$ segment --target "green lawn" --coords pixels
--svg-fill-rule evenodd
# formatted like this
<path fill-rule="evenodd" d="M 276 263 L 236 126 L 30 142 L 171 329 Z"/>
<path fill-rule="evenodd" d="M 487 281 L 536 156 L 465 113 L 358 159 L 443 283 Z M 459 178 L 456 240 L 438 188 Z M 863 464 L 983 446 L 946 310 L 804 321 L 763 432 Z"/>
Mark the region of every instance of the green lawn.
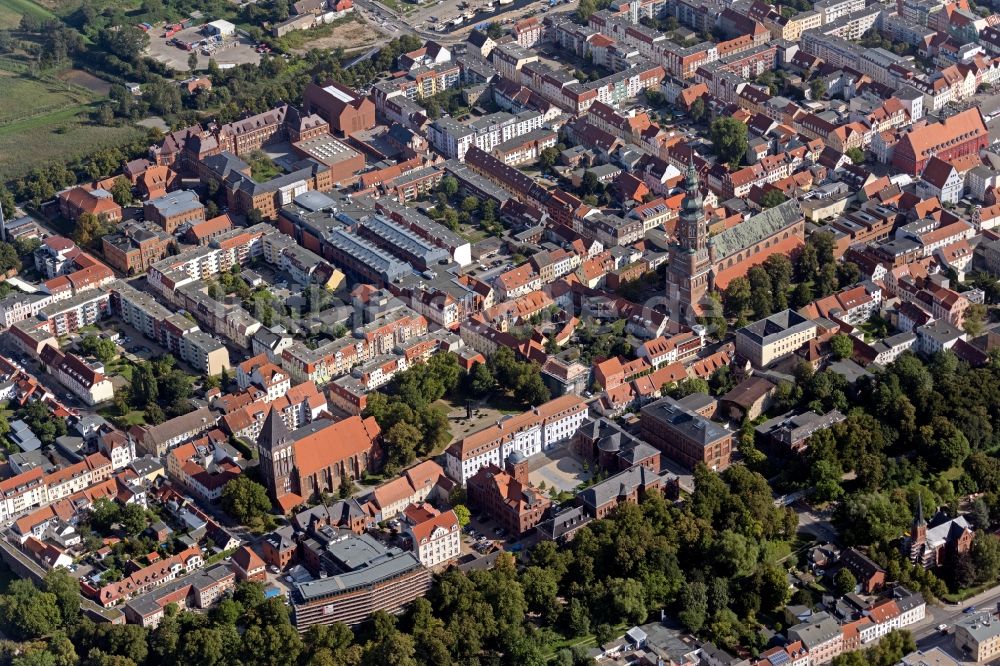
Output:
<path fill-rule="evenodd" d="M 971 588 L 962 588 L 953 593 L 948 593 L 944 595 L 942 600 L 952 604 L 959 603 L 979 594 L 993 586 L 994 582 L 990 582 Z"/>
<path fill-rule="evenodd" d="M 258 182 L 266 182 L 282 174 L 282 170 L 265 154 L 261 151 L 254 151 L 249 157 L 248 161 L 252 170 L 252 178 Z"/>
<path fill-rule="evenodd" d="M 589 648 L 597 645 L 596 636 L 592 635 L 561 640 L 547 647 L 543 654 L 550 661 L 555 658 L 556 654 L 564 648 L 585 647 Z M 621 623 L 614 627 L 614 634 L 616 638 L 630 628 L 629 623 Z"/>

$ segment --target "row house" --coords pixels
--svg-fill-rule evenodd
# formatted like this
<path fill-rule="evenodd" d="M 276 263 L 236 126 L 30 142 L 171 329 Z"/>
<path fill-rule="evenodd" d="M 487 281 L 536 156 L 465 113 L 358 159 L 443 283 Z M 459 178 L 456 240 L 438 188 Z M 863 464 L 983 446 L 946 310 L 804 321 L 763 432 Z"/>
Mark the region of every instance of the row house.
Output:
<path fill-rule="evenodd" d="M 692 331 L 686 330 L 667 337 L 662 336 L 643 342 L 636 351 L 637 356 L 646 360 L 655 369 L 665 365 L 688 359 L 698 353 L 704 344 L 704 339 Z"/>
<path fill-rule="evenodd" d="M 354 366 L 369 362 L 378 356 L 388 354 L 397 346 L 427 333 L 427 319 L 418 313 L 407 310 L 387 318 L 380 319 L 356 330 L 351 338 L 333 341 L 315 349 L 310 349 L 300 342 L 294 342 L 282 352 L 282 369 L 288 372 L 292 379 L 299 383 L 312 381 L 318 386 L 324 386 L 334 378 L 347 374 Z"/>
<path fill-rule="evenodd" d="M 925 108 L 932 113 L 938 111 L 947 105 L 959 102 L 969 98 L 975 94 L 977 86 L 976 77 L 972 69 L 957 65 L 952 65 L 938 71 L 930 78 L 917 77 L 911 80 L 910 85 L 923 94 Z"/>
<path fill-rule="evenodd" d="M 80 581 L 84 594 L 92 598 L 104 607 L 110 607 L 122 601 L 134 598 L 172 581 L 185 572 L 192 571 L 203 566 L 204 561 L 201 549 L 195 545 L 175 555 L 155 561 L 154 563 L 144 567 L 131 563 L 133 569 L 120 581 L 97 587 L 85 581 Z"/>
<path fill-rule="evenodd" d="M 375 488 L 366 499 L 376 522 L 392 520 L 408 506 L 416 504 L 422 504 L 432 499 L 441 499 L 454 485 L 445 475 L 444 471 L 436 462 L 429 460 L 420 463 L 406 470 L 394 479 Z"/>
<path fill-rule="evenodd" d="M 879 310 L 882 300 L 882 289 L 873 283 L 867 285 L 861 285 L 843 290 L 827 297 L 815 300 L 799 311 L 807 317 L 814 320 L 820 317 L 838 320 L 851 325 L 857 325 L 866 321 Z"/>
<path fill-rule="evenodd" d="M 93 453 L 78 463 L 63 468 L 46 475 L 43 481 L 46 487 L 47 501 L 51 503 L 63 499 L 110 478 L 114 472 L 111 461 L 101 453 Z"/>

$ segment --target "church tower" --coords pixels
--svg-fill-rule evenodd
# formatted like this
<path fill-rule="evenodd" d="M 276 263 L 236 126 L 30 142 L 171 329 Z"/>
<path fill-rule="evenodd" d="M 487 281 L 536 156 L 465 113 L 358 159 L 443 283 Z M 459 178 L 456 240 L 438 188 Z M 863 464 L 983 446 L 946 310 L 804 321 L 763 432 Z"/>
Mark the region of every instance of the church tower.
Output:
<path fill-rule="evenodd" d="M 673 318 L 682 322 L 687 322 L 699 314 L 699 303 L 706 294 L 710 285 L 711 260 L 709 255 L 707 226 L 697 171 L 692 160 L 689 165 L 685 182 L 686 195 L 683 200 L 676 229 L 677 242 L 670 247 L 667 277 L 667 294 Z"/>
<path fill-rule="evenodd" d="M 257 441 L 257 447 L 261 473 L 266 486 L 275 500 L 294 491 L 292 486 L 295 467 L 294 441 L 278 410 L 272 408 L 266 418 Z"/>
<path fill-rule="evenodd" d="M 923 545 L 926 541 L 927 524 L 923 514 L 922 499 L 919 495 L 918 498 L 918 506 L 917 515 L 914 522 L 912 530 L 912 540 L 915 545 Z"/>

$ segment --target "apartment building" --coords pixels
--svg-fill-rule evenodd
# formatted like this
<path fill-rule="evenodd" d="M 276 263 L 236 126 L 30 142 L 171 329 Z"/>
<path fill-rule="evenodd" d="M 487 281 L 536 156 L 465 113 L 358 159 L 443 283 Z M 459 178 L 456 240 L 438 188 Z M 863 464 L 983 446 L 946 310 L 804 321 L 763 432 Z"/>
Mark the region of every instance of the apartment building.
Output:
<path fill-rule="evenodd" d="M 157 302 L 153 296 L 137 290 L 126 282 L 115 282 L 111 289 L 111 308 L 122 320 L 140 331 L 148 338 L 157 342 L 202 373 L 216 375 L 231 367 L 229 352 L 224 343 L 198 328 L 190 319 L 174 312 Z"/>
<path fill-rule="evenodd" d="M 93 405 L 113 399 L 114 390 L 110 379 L 100 372 L 92 368 L 76 355 L 69 353 L 64 354 L 57 348 L 50 346 L 46 346 L 40 355 L 40 360 L 62 385 L 88 405 Z"/>
<path fill-rule="evenodd" d="M 405 524 L 403 533 L 409 538 L 411 548 L 417 555 L 422 565 L 429 568 L 437 567 L 458 558 L 460 554 L 461 530 L 458 520 L 453 510 L 440 512 L 428 504 L 408 506 L 403 513 Z"/>
<path fill-rule="evenodd" d="M 133 275 L 145 272 L 153 263 L 163 258 L 167 253 L 173 241 L 172 237 L 167 233 L 135 223 L 123 225 L 120 231 L 102 238 L 103 255 L 110 266 L 127 275 Z"/>
<path fill-rule="evenodd" d="M 1000 654 L 1000 622 L 991 611 L 975 613 L 962 618 L 955 623 L 954 636 L 954 645 L 959 652 L 969 660 L 978 663 L 988 663 Z"/>

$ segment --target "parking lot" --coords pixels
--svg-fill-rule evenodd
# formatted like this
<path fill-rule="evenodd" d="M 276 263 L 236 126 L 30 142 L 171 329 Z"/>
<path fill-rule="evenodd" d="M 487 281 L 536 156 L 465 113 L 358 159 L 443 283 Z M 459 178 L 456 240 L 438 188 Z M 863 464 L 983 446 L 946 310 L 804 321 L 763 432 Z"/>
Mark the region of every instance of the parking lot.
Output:
<path fill-rule="evenodd" d="M 221 67 L 243 64 L 258 64 L 262 55 L 257 52 L 254 43 L 242 35 L 227 39 L 217 46 L 211 54 L 207 56 L 202 50 L 202 46 L 192 52 L 177 46 L 169 41 L 177 38 L 187 42 L 207 38 L 200 32 L 201 26 L 194 26 L 180 31 L 169 38 L 165 37 L 163 26 L 159 25 L 148 33 L 150 37 L 148 56 L 178 71 L 189 71 L 188 58 L 191 53 L 196 53 L 198 57 L 198 66 L 201 70 L 207 67 L 211 58 Z"/>

